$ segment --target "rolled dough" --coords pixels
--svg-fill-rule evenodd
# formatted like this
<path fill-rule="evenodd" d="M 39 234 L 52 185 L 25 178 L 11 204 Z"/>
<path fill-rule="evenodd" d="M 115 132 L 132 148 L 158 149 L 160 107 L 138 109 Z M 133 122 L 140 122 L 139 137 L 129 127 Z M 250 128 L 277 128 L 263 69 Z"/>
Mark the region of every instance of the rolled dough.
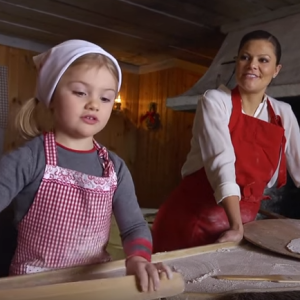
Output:
<path fill-rule="evenodd" d="M 300 254 L 300 238 L 295 239 L 291 240 L 287 246 L 286 246 L 289 251 L 295 253 Z"/>

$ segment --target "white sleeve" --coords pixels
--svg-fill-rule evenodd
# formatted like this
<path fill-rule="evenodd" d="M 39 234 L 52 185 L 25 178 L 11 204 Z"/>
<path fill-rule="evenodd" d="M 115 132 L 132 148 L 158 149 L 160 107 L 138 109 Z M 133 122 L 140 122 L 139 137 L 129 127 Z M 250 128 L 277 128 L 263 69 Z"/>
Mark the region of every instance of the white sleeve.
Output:
<path fill-rule="evenodd" d="M 225 198 L 229 196 L 237 196 L 241 199 L 240 189 L 236 182 L 235 165 L 235 155 L 228 126 L 229 118 L 225 105 L 220 96 L 220 91 L 216 90 L 211 90 L 206 92 L 198 104 L 195 128 L 198 132 L 194 132 L 195 136 L 197 136 L 199 141 L 203 163 L 209 181 L 214 191 L 214 196 L 218 204 Z M 230 95 L 222 95 L 222 97 L 227 97 Z"/>
<path fill-rule="evenodd" d="M 300 188 L 300 134 L 299 125 L 295 116 L 290 106 L 289 106 L 287 111 L 284 117 L 284 122 L 286 141 L 287 142 L 286 147 L 286 152 L 287 168 L 292 179 L 296 186 Z"/>

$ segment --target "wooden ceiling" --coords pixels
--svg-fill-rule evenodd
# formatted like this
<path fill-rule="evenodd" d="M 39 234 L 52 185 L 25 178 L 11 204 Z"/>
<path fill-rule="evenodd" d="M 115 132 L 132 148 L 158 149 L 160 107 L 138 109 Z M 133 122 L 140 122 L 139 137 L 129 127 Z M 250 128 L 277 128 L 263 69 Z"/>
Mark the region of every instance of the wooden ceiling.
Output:
<path fill-rule="evenodd" d="M 204 66 L 209 66 L 218 50 L 225 36 L 224 32 L 266 20 L 270 20 L 300 12 L 300 0 L 10 0 L 4 1 L 0 0 L 0 34 L 7 35 L 24 39 L 51 46 L 67 39 L 79 38 L 88 40 L 96 43 L 112 53 L 121 62 L 138 66 L 143 66 L 175 58 Z"/>

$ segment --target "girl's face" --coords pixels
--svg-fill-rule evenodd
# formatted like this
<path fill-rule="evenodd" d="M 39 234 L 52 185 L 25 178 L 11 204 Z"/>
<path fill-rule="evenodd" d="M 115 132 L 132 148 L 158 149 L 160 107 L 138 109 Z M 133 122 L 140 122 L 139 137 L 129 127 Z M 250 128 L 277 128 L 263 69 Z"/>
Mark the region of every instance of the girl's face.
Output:
<path fill-rule="evenodd" d="M 85 138 L 92 137 L 103 129 L 109 120 L 117 93 L 117 84 L 116 80 L 110 71 L 104 66 L 100 68 L 92 66 L 88 64 L 81 64 L 69 68 L 62 77 L 59 82 L 55 91 L 51 105 L 53 110 L 56 126 L 56 130 L 60 130 L 69 136 L 75 138 Z"/>
<path fill-rule="evenodd" d="M 251 40 L 245 44 L 239 52 L 237 61 L 236 66 L 236 79 L 237 83 L 245 92 L 254 93 L 264 92 L 267 87 L 270 83 L 272 79 L 276 77 L 279 72 L 281 68 L 281 65 L 276 65 L 276 58 L 275 51 L 274 47 L 272 43 L 266 40 Z"/>

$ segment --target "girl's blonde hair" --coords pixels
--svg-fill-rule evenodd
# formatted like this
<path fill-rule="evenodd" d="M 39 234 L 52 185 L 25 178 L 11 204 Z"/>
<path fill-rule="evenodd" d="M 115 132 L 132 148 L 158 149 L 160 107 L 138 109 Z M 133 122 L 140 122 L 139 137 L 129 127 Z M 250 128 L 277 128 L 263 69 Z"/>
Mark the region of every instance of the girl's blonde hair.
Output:
<path fill-rule="evenodd" d="M 47 115 L 46 120 L 52 124 L 45 127 L 45 124 L 38 124 L 42 121 L 38 120 L 43 110 L 43 120 L 45 122 L 44 114 L 50 113 L 50 109 L 45 107 L 39 100 L 35 98 L 31 98 L 25 102 L 25 103 L 21 108 L 16 117 L 15 124 L 21 135 L 24 139 L 28 140 L 33 138 L 41 134 L 44 130 L 48 130 L 53 127 L 53 121 L 51 115 L 49 119 Z M 82 56 L 77 59 L 70 65 L 68 69 L 72 67 L 84 64 L 88 64 L 91 68 L 96 67 L 100 68 L 104 66 L 109 70 L 114 77 L 117 83 L 119 82 L 118 70 L 113 62 L 107 57 L 101 54 L 95 53 L 91 53 Z M 44 106 L 42 108 L 40 104 Z"/>

